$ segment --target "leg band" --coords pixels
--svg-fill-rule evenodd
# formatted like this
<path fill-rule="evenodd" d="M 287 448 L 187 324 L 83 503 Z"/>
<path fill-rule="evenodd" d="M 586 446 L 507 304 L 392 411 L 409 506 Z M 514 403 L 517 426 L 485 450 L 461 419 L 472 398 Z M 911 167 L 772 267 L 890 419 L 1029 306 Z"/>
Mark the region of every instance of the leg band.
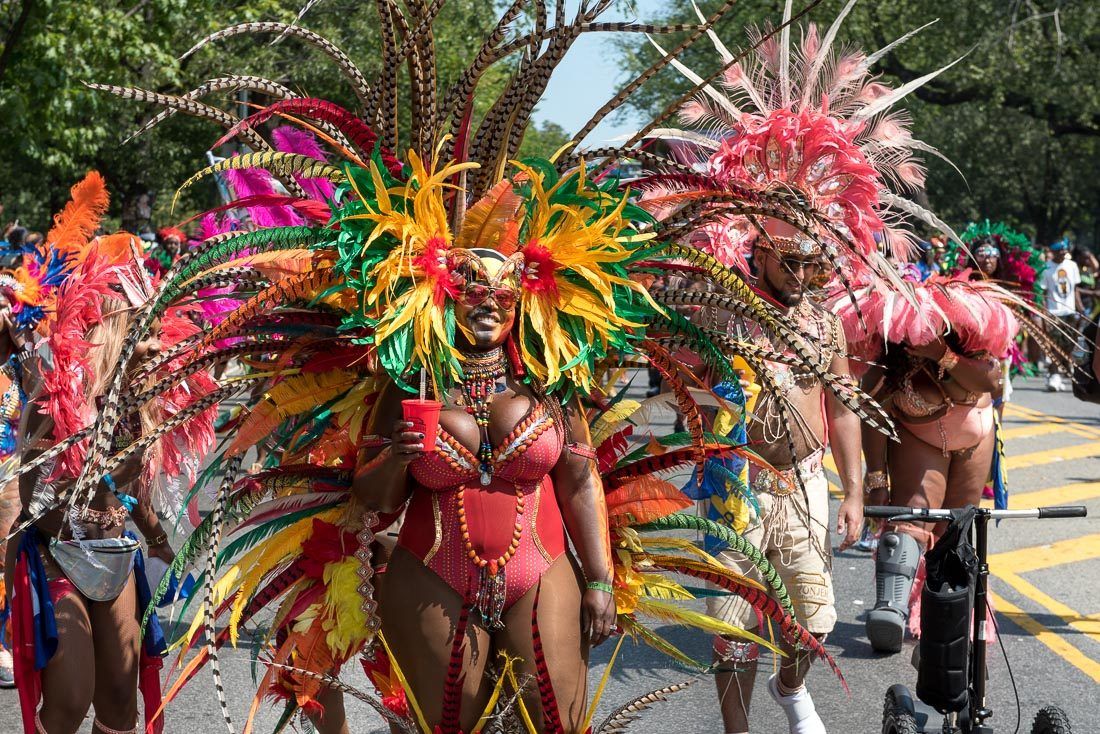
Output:
<path fill-rule="evenodd" d="M 725 672 L 732 672 L 749 663 L 759 660 L 759 648 L 758 643 L 730 640 L 720 635 L 714 635 L 713 647 L 718 664 L 718 670 Z"/>
<path fill-rule="evenodd" d="M 138 728 L 136 725 L 132 728 L 125 730 L 117 730 L 106 726 L 97 718 L 95 718 L 93 724 L 93 730 L 97 728 L 103 734 L 138 734 Z"/>

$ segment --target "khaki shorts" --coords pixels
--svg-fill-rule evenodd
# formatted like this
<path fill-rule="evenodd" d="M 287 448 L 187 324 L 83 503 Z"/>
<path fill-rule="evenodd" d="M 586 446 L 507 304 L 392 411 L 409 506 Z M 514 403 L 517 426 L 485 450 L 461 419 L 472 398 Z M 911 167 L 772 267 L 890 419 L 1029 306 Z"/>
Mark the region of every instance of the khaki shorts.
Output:
<path fill-rule="evenodd" d="M 744 537 L 763 552 L 779 573 L 790 595 L 798 621 L 811 633 L 824 635 L 832 631 L 837 619 L 832 588 L 828 496 L 828 481 L 822 469 L 804 478 L 810 506 L 807 522 L 806 501 L 800 490 L 784 496 L 758 491 L 756 495 L 760 506 L 761 520 L 745 530 Z M 707 610 L 709 614 L 737 627 L 754 630 L 759 624 L 756 613 L 749 604 L 736 595 L 707 598 Z M 726 550 L 716 556 L 725 566 L 756 581 L 762 581 L 759 570 L 741 554 Z"/>

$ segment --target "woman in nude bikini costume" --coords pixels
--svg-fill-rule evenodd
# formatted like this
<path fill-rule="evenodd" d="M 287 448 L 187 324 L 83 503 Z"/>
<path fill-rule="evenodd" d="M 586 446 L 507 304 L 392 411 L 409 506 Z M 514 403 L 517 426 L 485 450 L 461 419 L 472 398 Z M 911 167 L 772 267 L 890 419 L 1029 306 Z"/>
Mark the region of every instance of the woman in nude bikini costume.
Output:
<path fill-rule="evenodd" d="M 1000 299 L 1013 300 L 1013 296 L 994 285 L 934 276 L 922 284 L 913 284 L 915 301 L 911 308 L 898 297 L 889 345 L 883 351 L 881 335 L 870 338 L 850 319 L 841 318 L 858 351 L 867 352 L 866 344 L 878 338 L 877 362 L 863 377 L 863 387 L 887 407 L 898 425 L 899 441 L 892 443 L 872 431 L 864 431 L 867 503 L 951 509 L 980 502 L 995 448 L 993 395 L 999 393 L 1003 376 L 1001 364 L 1019 327 L 1008 305 Z M 910 612 L 909 600 L 920 557 L 943 527 L 921 523 L 890 523 L 880 539 L 876 565 L 876 604 L 867 617 L 867 633 L 874 649 L 885 652 L 899 652 Z M 875 307 L 865 300 L 864 309 Z"/>
<path fill-rule="evenodd" d="M 87 503 L 67 503 L 67 496 L 84 463 L 80 444 L 59 450 L 68 438 L 93 421 L 136 308 L 150 295 L 152 286 L 134 254 L 131 235 L 120 235 L 68 244 L 72 270 L 47 285 L 28 289 L 28 272 L 5 274 L 2 282 L 5 299 L 0 315 L 8 348 L 18 352 L 28 402 L 19 431 L 24 472 L 19 478 L 22 530 L 7 544 L 6 577 L 12 614 L 17 680 L 26 734 L 70 734 L 79 730 L 90 707 L 94 707 L 93 733 L 126 734 L 137 732 L 139 676 L 146 709 L 159 705 L 159 672 L 163 641 L 154 615 L 143 637 L 140 618 L 151 599 L 137 538 L 126 530 L 126 520 L 132 518 L 153 556 L 169 563 L 175 556 L 152 504 L 152 479 L 161 471 L 175 477 L 213 437 L 213 414 L 204 415 L 190 427 L 196 432 L 170 431 L 167 439 L 135 453 L 101 481 Z M 189 378 L 186 387 L 175 386 L 128 415 L 116 429 L 111 453 L 119 453 L 202 393 L 207 384 L 202 376 Z M 153 336 L 138 343 L 133 366 L 157 355 L 162 348 L 161 333 L 178 336 L 196 330 L 187 318 L 173 313 L 158 323 Z M 21 327 L 11 311 L 48 305 L 51 316 L 35 330 Z M 32 293 L 48 294 L 49 304 L 25 298 Z M 96 173 L 79 185 L 103 186 Z"/>

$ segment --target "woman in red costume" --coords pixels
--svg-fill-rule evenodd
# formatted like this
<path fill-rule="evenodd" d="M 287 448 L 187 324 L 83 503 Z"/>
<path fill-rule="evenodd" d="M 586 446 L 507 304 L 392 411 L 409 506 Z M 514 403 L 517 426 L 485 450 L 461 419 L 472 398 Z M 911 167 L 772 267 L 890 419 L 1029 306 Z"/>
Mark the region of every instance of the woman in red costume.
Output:
<path fill-rule="evenodd" d="M 434 54 L 417 52 L 410 58 L 409 128 L 397 125 L 398 76 L 384 74 L 368 90 L 363 73 L 329 42 L 301 27 L 285 26 L 286 33 L 327 50 L 373 111 L 364 118 L 326 99 L 280 98 L 231 127 L 224 139 L 239 137 L 256 153 L 227 158 L 190 178 L 260 169 L 279 179 L 288 195 L 246 196 L 237 204 L 293 212 L 296 221 L 212 237 L 192 248 L 167 276 L 161 297 L 130 337 L 142 336 L 154 313 L 229 273 L 244 286 L 244 297 L 186 352 L 190 366 L 240 357 L 250 369 L 224 391 L 255 383 L 225 454 L 209 461 L 223 479 L 214 512 L 200 523 L 173 565 L 180 570 L 206 554 L 206 586 L 180 650 L 182 659 L 206 633 L 208 644 L 182 666 L 166 702 L 208 661 L 218 677 L 216 650 L 265 608 L 277 618 L 262 659 L 267 666 L 244 730 L 268 695 L 284 700 L 283 724 L 302 711 L 333 732 L 345 723 L 321 712 L 340 667 L 358 656 L 381 697 L 358 694 L 393 725 L 427 734 L 482 730 L 487 716 L 514 714 L 532 734 L 584 732 L 595 706 L 585 706 L 588 650 L 619 627 L 687 665 L 695 662 L 638 620 L 642 615 L 770 645 L 747 631 L 677 606 L 693 595 L 670 574 L 695 575 L 743 597 L 776 623 L 787 641 L 828 657 L 820 643 L 795 621 L 790 597 L 770 562 L 746 540 L 705 519 L 681 514 L 692 503 L 663 473 L 676 467 L 747 452 L 710 434 L 690 386 L 697 383 L 670 352 L 685 347 L 731 380 L 730 348 L 657 304 L 636 279 L 672 272 L 722 288 L 769 331 L 782 330 L 783 315 L 711 257 L 674 242 L 608 174 L 610 160 L 593 168 L 579 153 L 512 161 L 533 107 L 563 47 L 554 43 L 517 71 L 497 100 L 484 105 L 476 85 L 522 7 L 509 7 L 456 87 L 435 86 Z M 615 368 L 637 365 L 656 367 L 684 415 L 684 434 L 651 438 L 658 450 L 627 441 L 653 406 L 606 389 Z M 763 589 L 663 537 L 648 542 L 638 534 L 705 527 L 752 559 L 769 586 Z M 406 518 L 383 581 L 375 589 L 374 536 L 403 508 Z M 401 399 L 418 393 L 442 405 L 439 426 L 420 430 Z M 584 32 L 609 6 L 601 1 L 554 20 L 553 33 Z M 243 452 L 270 437 L 279 448 L 256 475 L 237 475 Z M 800 205 L 783 194 L 759 194 L 774 218 L 802 221 Z M 112 414 L 103 414 L 81 487 L 95 480 Z M 105 91 L 176 107 L 175 98 L 103 85 Z M 431 23 L 412 5 L 405 21 L 431 45 Z M 263 123 L 279 115 L 301 130 L 274 129 L 267 143 Z M 269 33 L 276 24 L 235 25 L 228 33 Z M 394 5 L 380 14 L 386 28 L 406 14 Z M 119 379 L 109 391 L 116 399 L 131 393 Z"/>
<path fill-rule="evenodd" d="M 551 684 L 564 731 L 579 731 L 586 709 L 586 672 L 589 646 L 601 643 L 612 633 L 615 615 L 603 491 L 588 442 L 588 428 L 574 399 L 563 409 L 537 385 L 521 383 L 522 365 L 508 361 L 505 346 L 515 325 L 519 275 L 497 251 L 477 250 L 458 270 L 462 280 L 455 302 L 458 349 L 465 379 L 459 386 L 438 396 L 444 405 L 437 438 L 420 435 L 401 415 L 401 392 L 392 386 L 383 390 L 373 424 L 393 437 L 388 451 L 366 451 L 354 487 L 360 501 L 378 511 L 391 511 L 409 501 L 405 522 L 387 572 L 402 583 L 385 585 L 380 602 L 383 631 L 397 660 L 417 660 L 405 672 L 429 722 L 443 720 L 445 705 L 460 705 L 462 731 L 471 731 L 494 686 L 485 672 L 503 652 L 522 661 L 519 672 L 539 680 L 539 687 L 526 693 L 530 712 L 538 712 L 536 725 L 543 728 L 539 689 Z M 460 698 L 447 693 L 458 672 L 463 683 Z M 567 550 L 566 533 L 576 549 L 579 564 Z M 450 659 L 457 649 L 464 657 L 459 664 Z M 469 618 L 464 626 L 459 621 L 467 606 Z M 464 628 L 466 641 L 454 639 Z M 535 663 L 544 657 L 544 671 Z"/>

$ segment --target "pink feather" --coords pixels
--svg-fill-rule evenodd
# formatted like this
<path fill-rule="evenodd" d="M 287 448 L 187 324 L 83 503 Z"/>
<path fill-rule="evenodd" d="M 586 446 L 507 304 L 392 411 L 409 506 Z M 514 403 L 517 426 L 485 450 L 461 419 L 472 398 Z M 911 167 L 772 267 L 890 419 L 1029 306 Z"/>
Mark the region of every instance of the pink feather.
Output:
<path fill-rule="evenodd" d="M 238 199 L 258 195 L 269 195 L 274 192 L 273 179 L 267 171 L 257 168 L 230 169 L 223 172 L 226 182 Z M 255 225 L 260 228 L 266 228 L 301 225 L 302 220 L 291 207 L 281 206 L 254 206 L 247 209 Z"/>
<path fill-rule="evenodd" d="M 316 138 L 311 132 L 294 127 L 285 125 L 274 129 L 272 133 L 272 139 L 275 147 L 279 152 L 298 154 L 308 156 L 324 162 L 328 162 L 328 156 L 318 142 Z M 320 201 L 327 201 L 331 199 L 335 190 L 333 184 L 326 179 L 313 179 L 297 176 L 296 180 L 311 197 Z"/>

